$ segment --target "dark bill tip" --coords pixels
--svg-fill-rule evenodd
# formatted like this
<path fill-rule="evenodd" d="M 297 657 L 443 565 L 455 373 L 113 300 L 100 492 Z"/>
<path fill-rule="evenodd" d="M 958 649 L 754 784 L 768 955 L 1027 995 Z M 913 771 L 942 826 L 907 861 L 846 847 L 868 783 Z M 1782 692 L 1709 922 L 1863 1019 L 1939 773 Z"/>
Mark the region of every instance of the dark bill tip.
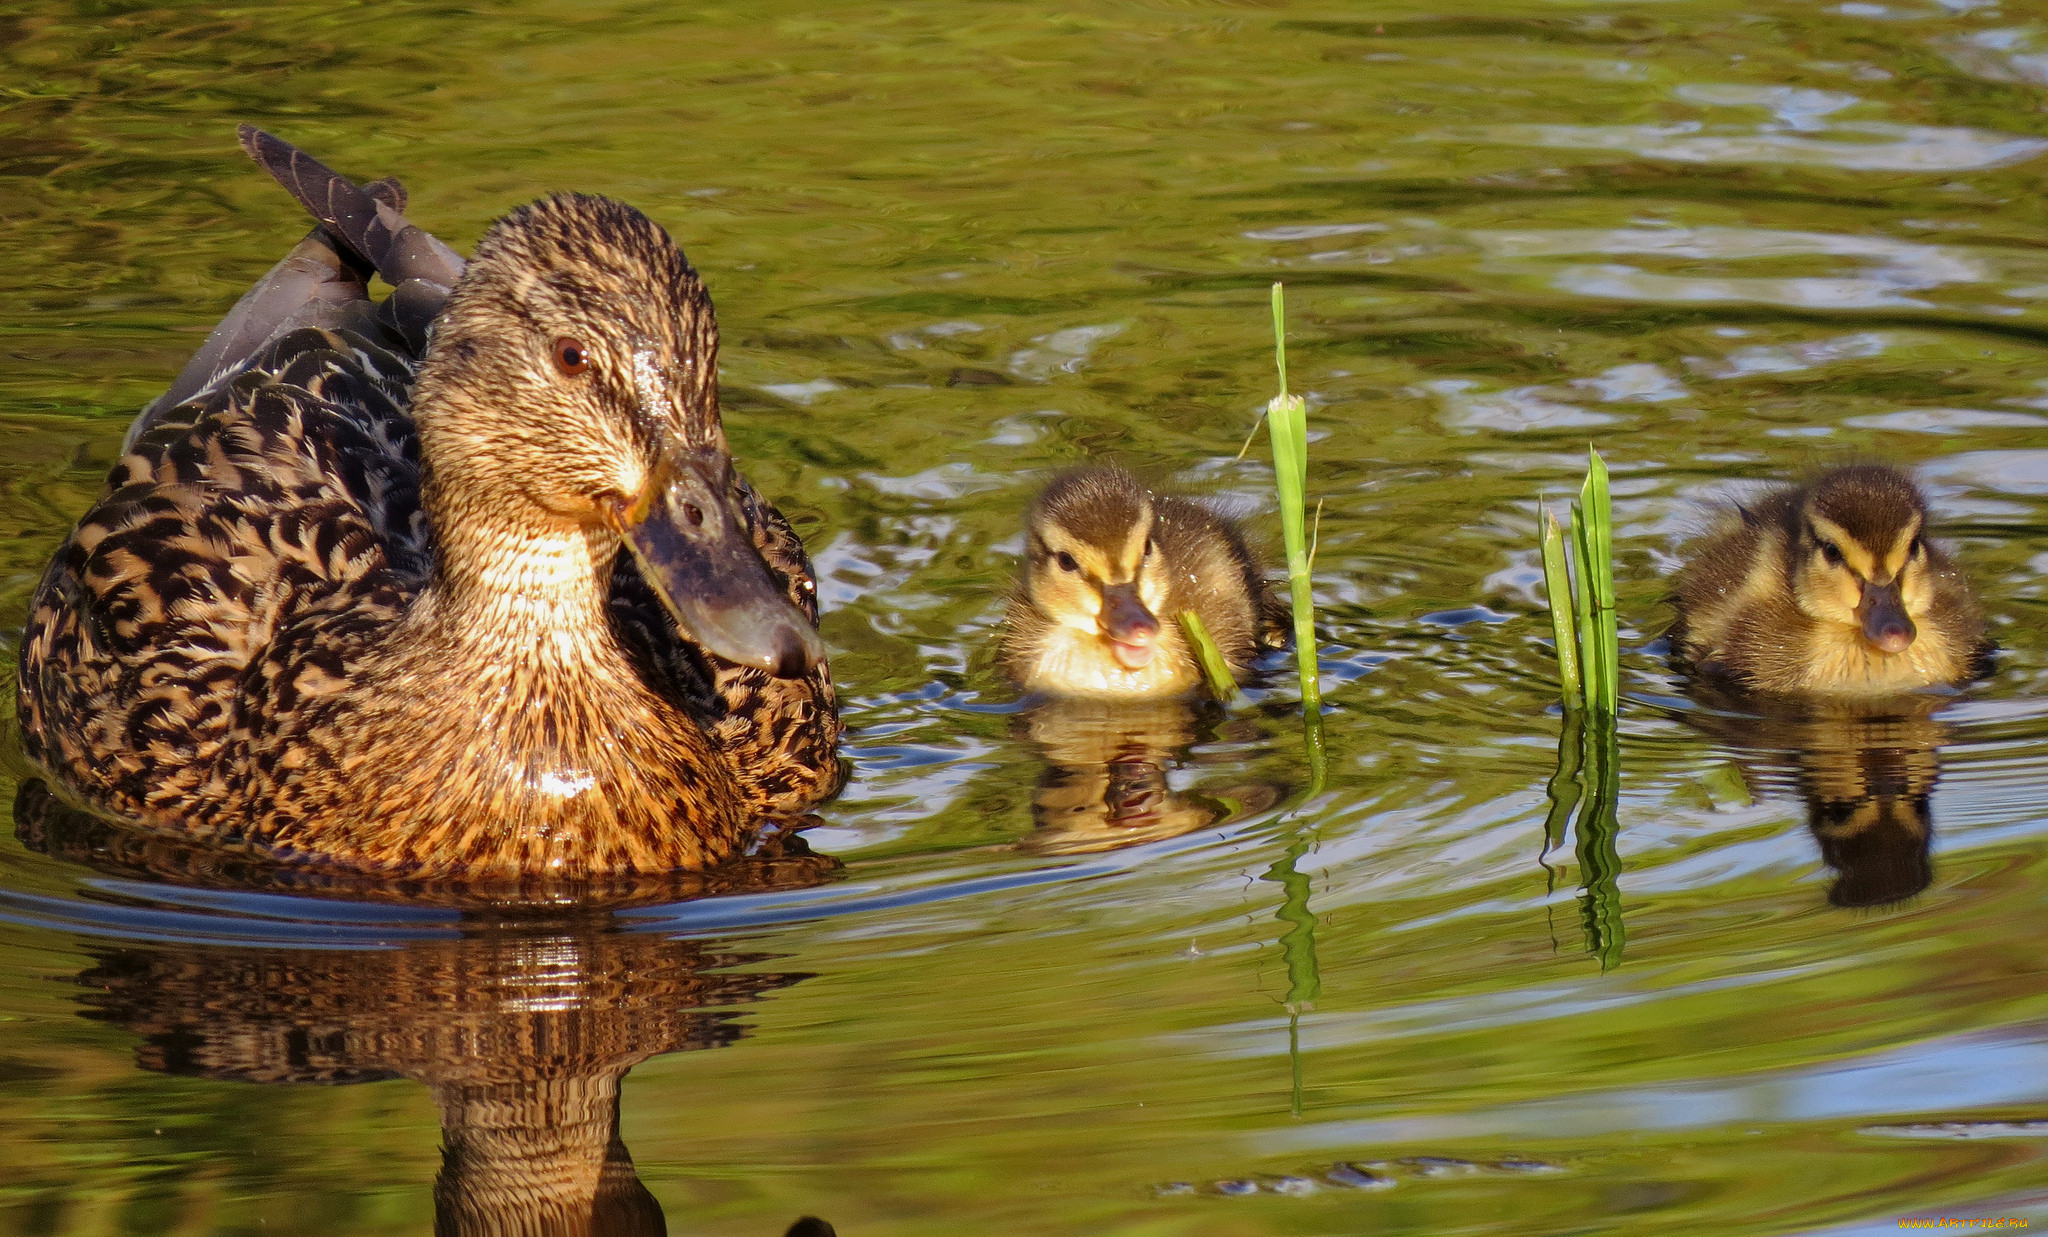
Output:
<path fill-rule="evenodd" d="M 807 674 L 822 659 L 823 651 L 816 637 L 805 629 L 800 629 L 780 632 L 774 664 L 763 667 L 779 678 L 800 678 Z"/>

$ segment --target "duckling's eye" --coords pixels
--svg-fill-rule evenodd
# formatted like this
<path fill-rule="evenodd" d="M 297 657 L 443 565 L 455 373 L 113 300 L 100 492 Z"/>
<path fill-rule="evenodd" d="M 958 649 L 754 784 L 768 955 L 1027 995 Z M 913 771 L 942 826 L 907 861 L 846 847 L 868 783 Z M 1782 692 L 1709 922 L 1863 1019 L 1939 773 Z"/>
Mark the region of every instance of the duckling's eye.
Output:
<path fill-rule="evenodd" d="M 565 337 L 554 341 L 553 356 L 556 366 L 564 376 L 577 377 L 587 372 L 590 367 L 589 355 L 579 341 Z"/>
<path fill-rule="evenodd" d="M 1155 542 L 1153 538 L 1148 536 L 1143 549 L 1143 557 L 1149 557 L 1154 553 L 1155 547 Z"/>
<path fill-rule="evenodd" d="M 1920 557 L 1925 549 L 1924 542 L 1921 536 L 1916 535 L 1909 544 L 1908 551 L 1908 559 Z"/>
<path fill-rule="evenodd" d="M 1062 570 L 1070 573 L 1078 571 L 1078 563 L 1072 555 L 1065 551 L 1059 551 L 1055 556 L 1055 560 Z"/>
<path fill-rule="evenodd" d="M 1833 543 L 1823 540 L 1819 544 L 1819 548 L 1822 558 L 1831 566 L 1841 567 L 1845 561 L 1843 554 Z"/>

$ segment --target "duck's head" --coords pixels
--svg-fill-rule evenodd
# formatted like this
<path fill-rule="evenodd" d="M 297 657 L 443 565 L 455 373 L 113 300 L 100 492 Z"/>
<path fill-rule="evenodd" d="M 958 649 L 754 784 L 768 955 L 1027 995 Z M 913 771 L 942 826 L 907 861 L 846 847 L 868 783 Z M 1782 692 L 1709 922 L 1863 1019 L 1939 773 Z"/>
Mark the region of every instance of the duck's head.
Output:
<path fill-rule="evenodd" d="M 490 228 L 436 323 L 416 391 L 415 409 L 437 515 L 471 516 L 487 526 L 493 509 L 514 506 L 543 522 L 576 524 L 601 545 L 609 535 L 629 548 L 686 633 L 718 656 L 785 676 L 802 675 L 822 659 L 822 643 L 767 570 L 734 506 L 730 459 L 716 399 L 717 332 L 710 298 L 694 270 L 665 231 L 635 209 L 602 197 L 565 193 L 516 210 Z"/>
<path fill-rule="evenodd" d="M 1153 537 L 1154 510 L 1150 494 L 1132 475 L 1116 468 L 1092 467 L 1067 472 L 1055 479 L 1033 505 L 1028 516 L 1025 588 L 1029 602 L 1049 620 L 1100 637 L 1123 668 L 1136 671 L 1151 663 L 1162 626 L 1156 612 L 1167 592 L 1166 568 Z"/>
<path fill-rule="evenodd" d="M 1934 600 L 1934 579 L 1924 535 L 1926 504 L 1914 484 L 1898 470 L 1875 464 L 1832 469 L 1810 486 L 1800 513 L 1792 560 L 1794 594 L 1801 609 L 1818 620 L 1856 627 L 1869 648 L 1885 654 L 1901 654 L 1911 647 Z"/>

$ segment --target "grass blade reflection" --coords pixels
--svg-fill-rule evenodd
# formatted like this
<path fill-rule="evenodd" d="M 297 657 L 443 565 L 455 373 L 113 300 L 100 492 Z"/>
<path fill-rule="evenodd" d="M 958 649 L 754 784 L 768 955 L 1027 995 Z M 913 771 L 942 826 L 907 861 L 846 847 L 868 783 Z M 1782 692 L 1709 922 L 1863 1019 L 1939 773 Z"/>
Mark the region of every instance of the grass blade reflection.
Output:
<path fill-rule="evenodd" d="M 1583 734 L 1585 799 L 1576 824 L 1576 855 L 1582 882 L 1579 896 L 1587 951 L 1599 958 L 1603 972 L 1620 964 L 1626 937 L 1622 916 L 1618 880 L 1622 865 L 1618 854 L 1618 745 L 1614 718 L 1596 713 L 1588 718 Z"/>

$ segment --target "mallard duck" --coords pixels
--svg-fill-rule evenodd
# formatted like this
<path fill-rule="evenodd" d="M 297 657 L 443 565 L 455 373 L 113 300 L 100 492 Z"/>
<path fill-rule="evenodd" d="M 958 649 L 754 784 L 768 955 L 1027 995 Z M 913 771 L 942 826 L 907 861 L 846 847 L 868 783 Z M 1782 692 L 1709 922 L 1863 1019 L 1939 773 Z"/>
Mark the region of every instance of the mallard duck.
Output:
<path fill-rule="evenodd" d="M 1151 492 L 1126 470 L 1093 465 L 1068 471 L 1053 480 L 1028 510 L 1024 570 L 1008 613 L 1000 658 L 1009 675 L 1025 689 L 1056 695 L 1143 697 L 1188 693 L 1202 682 L 1202 672 L 1178 621 L 1181 612 L 1192 611 L 1200 618 L 1232 672 L 1242 680 L 1260 650 L 1282 644 L 1284 615 L 1243 535 L 1231 522 L 1193 501 Z"/>
<path fill-rule="evenodd" d="M 1781 488 L 1729 511 L 1678 575 L 1675 602 L 1679 617 L 1670 642 L 1679 660 L 1699 673 L 1757 692 L 1841 696 L 1890 694 L 1974 677 L 1987 650 L 1983 620 L 1970 585 L 1929 537 L 1926 501 L 1906 474 L 1890 466 L 1861 464 L 1832 468 L 1806 484 Z"/>
<path fill-rule="evenodd" d="M 18 710 L 28 753 L 77 798 L 143 829 L 279 860 L 428 880 L 579 879 L 707 867 L 740 851 L 763 818 L 797 812 L 837 788 L 839 720 L 819 637 L 810 564 L 787 522 L 735 472 L 718 413 L 714 311 L 702 282 L 668 234 L 635 209 L 604 197 L 563 193 L 517 209 L 492 225 L 468 263 L 408 221 L 394 181 L 361 188 L 285 143 L 244 126 L 241 142 L 320 222 L 228 315 L 166 394 L 139 416 L 106 490 L 54 557 L 37 591 L 21 648 Z M 373 269 L 397 290 L 373 306 L 365 287 Z"/>

